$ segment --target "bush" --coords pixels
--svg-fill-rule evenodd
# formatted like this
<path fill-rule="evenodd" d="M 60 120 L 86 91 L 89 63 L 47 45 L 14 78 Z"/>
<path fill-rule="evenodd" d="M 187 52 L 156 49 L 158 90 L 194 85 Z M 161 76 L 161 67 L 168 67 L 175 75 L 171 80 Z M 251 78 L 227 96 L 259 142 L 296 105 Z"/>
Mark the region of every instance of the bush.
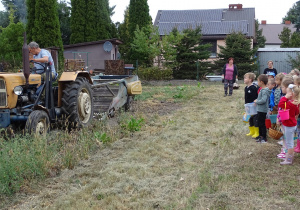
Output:
<path fill-rule="evenodd" d="M 158 67 L 147 67 L 149 68 L 140 67 L 138 71 L 138 75 L 140 78 L 140 79 L 149 81 L 150 80 L 168 80 L 172 79 L 172 75 L 173 73 L 171 69 L 161 69 Z"/>

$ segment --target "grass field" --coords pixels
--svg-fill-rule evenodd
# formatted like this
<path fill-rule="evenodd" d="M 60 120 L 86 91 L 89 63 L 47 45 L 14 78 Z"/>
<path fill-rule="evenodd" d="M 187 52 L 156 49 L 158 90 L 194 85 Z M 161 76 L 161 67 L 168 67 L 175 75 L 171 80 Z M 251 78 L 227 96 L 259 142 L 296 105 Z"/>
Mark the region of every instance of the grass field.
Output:
<path fill-rule="evenodd" d="M 208 83 L 170 84 L 149 84 L 143 86 L 143 94 L 137 98 L 133 113 L 121 113 L 109 122 L 105 137 L 95 126 L 85 133 L 85 139 L 93 134 L 96 139 L 107 139 L 106 144 L 100 143 L 82 157 L 79 155 L 71 168 L 62 167 L 58 175 L 51 178 L 35 179 L 22 185 L 19 192 L 11 196 L 2 196 L 0 207 L 6 209 L 40 209 L 44 208 L 55 209 L 281 209 L 299 209 L 300 203 L 300 155 L 296 154 L 294 166 L 279 166 L 280 160 L 275 157 L 280 151 L 280 146 L 271 138 L 267 144 L 257 144 L 252 138 L 244 136 L 248 132 L 246 124 L 242 122 L 242 114 L 244 110 L 243 85 L 230 97 L 223 97 L 223 88 L 221 83 Z M 99 136 L 94 134 L 98 132 Z"/>

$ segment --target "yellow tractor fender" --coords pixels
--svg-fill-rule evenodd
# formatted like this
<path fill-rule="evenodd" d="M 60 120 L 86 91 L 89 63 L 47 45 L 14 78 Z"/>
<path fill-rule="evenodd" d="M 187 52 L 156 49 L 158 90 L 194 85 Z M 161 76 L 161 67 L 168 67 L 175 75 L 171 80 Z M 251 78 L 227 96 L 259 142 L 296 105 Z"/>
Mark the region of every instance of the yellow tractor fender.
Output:
<path fill-rule="evenodd" d="M 74 71 L 70 72 L 63 72 L 58 82 L 58 107 L 61 107 L 62 105 L 61 99 L 62 99 L 63 90 L 65 89 L 66 85 L 67 84 L 74 81 L 80 76 L 80 77 L 84 77 L 88 80 L 90 84 L 93 84 L 92 80 L 88 72 L 80 71 Z"/>

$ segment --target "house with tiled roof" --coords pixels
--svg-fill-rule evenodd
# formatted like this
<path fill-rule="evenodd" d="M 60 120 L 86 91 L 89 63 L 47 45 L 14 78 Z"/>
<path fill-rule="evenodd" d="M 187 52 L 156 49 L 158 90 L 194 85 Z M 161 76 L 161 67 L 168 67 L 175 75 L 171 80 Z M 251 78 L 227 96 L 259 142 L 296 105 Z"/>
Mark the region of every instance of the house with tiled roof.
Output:
<path fill-rule="evenodd" d="M 280 48 L 282 41 L 280 40 L 278 35 L 281 34 L 281 33 L 285 27 L 289 28 L 291 30 L 291 34 L 292 33 L 296 31 L 295 24 L 291 24 L 291 21 L 285 21 L 285 23 L 283 24 L 267 24 L 267 22 L 266 20 L 262 20 L 260 26 L 259 24 L 259 29 L 262 29 L 262 35 L 266 38 L 265 47 L 266 48 Z"/>
<path fill-rule="evenodd" d="M 211 58 L 216 57 L 219 52 L 219 48 L 218 45 L 224 46 L 226 36 L 234 31 L 237 32 L 241 32 L 247 37 L 252 40 L 254 39 L 255 35 L 255 8 L 243 8 L 241 4 L 230 4 L 228 8 L 224 9 L 209 9 L 203 10 L 199 9 L 195 10 L 159 10 L 155 19 L 154 26 L 158 27 L 159 34 L 162 36 L 168 35 L 175 27 L 180 31 L 189 28 L 195 28 L 201 25 L 202 33 L 203 37 L 202 38 L 204 43 L 212 43 L 211 52 Z"/>

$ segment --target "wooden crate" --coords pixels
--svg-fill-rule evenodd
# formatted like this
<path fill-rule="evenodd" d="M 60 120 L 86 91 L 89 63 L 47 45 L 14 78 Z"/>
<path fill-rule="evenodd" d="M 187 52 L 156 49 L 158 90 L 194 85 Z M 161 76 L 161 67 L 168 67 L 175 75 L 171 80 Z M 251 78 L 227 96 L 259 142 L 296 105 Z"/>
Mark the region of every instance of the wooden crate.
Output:
<path fill-rule="evenodd" d="M 105 74 L 108 75 L 124 75 L 124 61 L 122 60 L 105 60 Z"/>
<path fill-rule="evenodd" d="M 85 60 L 81 59 L 65 59 L 65 71 L 73 71 L 82 70 L 80 69 L 85 68 Z"/>

